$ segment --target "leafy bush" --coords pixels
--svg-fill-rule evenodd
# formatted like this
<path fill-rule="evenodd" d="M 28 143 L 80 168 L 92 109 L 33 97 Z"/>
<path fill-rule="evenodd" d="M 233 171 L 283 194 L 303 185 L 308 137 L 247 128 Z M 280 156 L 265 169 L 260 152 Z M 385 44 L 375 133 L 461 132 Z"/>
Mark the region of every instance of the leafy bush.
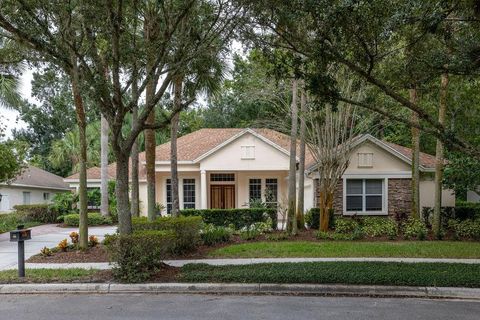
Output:
<path fill-rule="evenodd" d="M 88 240 L 88 244 L 90 247 L 94 247 L 98 245 L 99 242 L 97 237 L 94 235 L 90 235 L 92 236 L 89 236 Z"/>
<path fill-rule="evenodd" d="M 405 239 L 413 239 L 415 238 L 419 240 L 425 240 L 426 236 L 427 236 L 428 230 L 424 222 L 418 219 L 411 217 L 404 223 L 403 230 L 403 232 Z"/>
<path fill-rule="evenodd" d="M 66 251 L 68 247 L 68 243 L 67 239 L 65 239 L 61 240 L 57 245 L 57 248 L 61 251 L 65 252 Z"/>
<path fill-rule="evenodd" d="M 318 208 L 312 208 L 306 212 L 305 217 L 305 222 L 309 229 L 319 229 L 320 209 Z"/>
<path fill-rule="evenodd" d="M 65 192 L 61 193 L 58 193 L 54 195 L 52 202 L 53 203 L 49 206 L 57 211 L 58 211 L 59 215 L 65 215 L 71 213 L 73 209 L 74 210 L 76 209 L 76 205 L 78 201 L 78 194 L 71 192 Z"/>
<path fill-rule="evenodd" d="M 386 236 L 392 239 L 396 237 L 398 233 L 397 226 L 396 222 L 392 218 L 378 217 L 366 217 L 361 220 L 362 227 L 362 231 L 368 236 L 373 237 L 377 237 Z"/>
<path fill-rule="evenodd" d="M 114 268 L 112 269 L 114 277 L 122 281 L 133 282 L 140 282 L 148 279 L 162 266 L 162 262 L 174 249 L 176 236 L 173 231 L 145 230 L 140 230 L 128 235 L 107 235 L 105 244 L 109 253 L 111 261 L 115 263 Z"/>
<path fill-rule="evenodd" d="M 70 237 L 72 243 L 75 244 L 77 244 L 79 241 L 79 234 L 77 232 L 73 231 L 69 234 L 69 238 Z"/>
<path fill-rule="evenodd" d="M 151 230 L 172 230 L 175 235 L 175 247 L 174 251 L 177 253 L 188 251 L 194 249 L 200 241 L 200 232 L 202 225 L 202 218 L 197 216 L 189 217 L 160 217 L 152 221 L 148 221 L 146 217 L 138 217 L 132 219 L 132 226 L 134 231 Z"/>
<path fill-rule="evenodd" d="M 282 232 L 278 233 L 274 233 L 266 235 L 266 240 L 271 241 L 282 241 L 287 240 L 291 237 L 290 236 L 287 232 Z"/>
<path fill-rule="evenodd" d="M 34 221 L 44 223 L 55 223 L 57 218 L 60 214 L 59 211 L 53 208 L 46 204 L 34 204 L 30 205 L 19 205 L 13 206 L 20 219 L 24 222 L 30 222 Z"/>
<path fill-rule="evenodd" d="M 44 247 L 40 250 L 40 254 L 45 257 L 51 256 L 52 254 L 52 250 L 45 246 L 46 247 Z"/>
<path fill-rule="evenodd" d="M 472 220 L 468 219 L 463 221 L 455 220 L 449 220 L 449 228 L 454 231 L 455 238 L 460 238 L 480 240 L 480 219 Z"/>
<path fill-rule="evenodd" d="M 100 213 L 95 212 L 91 212 L 89 213 L 88 214 L 88 225 L 93 226 L 100 225 L 111 224 L 113 223 L 111 218 L 102 216 Z M 73 213 L 75 214 L 69 214 L 64 216 L 64 222 L 66 225 L 75 227 L 79 226 L 79 214 Z"/>
<path fill-rule="evenodd" d="M 0 234 L 12 230 L 16 229 L 18 225 L 22 224 L 26 228 L 27 228 L 41 224 L 38 222 L 24 222 L 22 218 L 16 213 L 13 213 L 9 214 L 0 214 Z"/>
<path fill-rule="evenodd" d="M 351 233 L 360 227 L 357 221 L 352 218 L 348 218 L 340 217 L 336 218 L 334 224 L 335 228 L 335 232 L 344 234 Z"/>
<path fill-rule="evenodd" d="M 226 242 L 230 241 L 230 239 L 233 233 L 233 230 L 227 227 L 216 226 L 212 224 L 208 224 L 203 227 L 200 234 L 202 240 L 205 245 L 210 246 L 219 243 Z"/>
<path fill-rule="evenodd" d="M 348 240 L 346 241 L 362 239 L 364 236 L 360 228 L 356 228 L 353 232 L 349 233 L 345 233 L 329 232 L 318 231 L 316 234 L 316 238 L 322 240 Z"/>
<path fill-rule="evenodd" d="M 186 216 L 201 216 L 204 222 L 208 224 L 213 224 L 217 226 L 227 226 L 231 224 L 235 225 L 235 229 L 240 229 L 257 222 L 266 222 L 270 216 L 273 230 L 277 228 L 277 210 L 273 208 L 247 208 L 245 209 L 196 209 L 180 210 L 181 215 Z"/>

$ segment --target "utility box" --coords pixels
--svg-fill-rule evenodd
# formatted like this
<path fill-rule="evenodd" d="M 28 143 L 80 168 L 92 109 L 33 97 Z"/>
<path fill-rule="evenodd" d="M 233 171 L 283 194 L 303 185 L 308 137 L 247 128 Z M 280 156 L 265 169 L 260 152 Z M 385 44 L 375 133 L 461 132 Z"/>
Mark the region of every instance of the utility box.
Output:
<path fill-rule="evenodd" d="M 10 240 L 11 242 L 15 242 L 29 240 L 31 239 L 31 230 L 29 229 L 22 229 L 18 230 L 14 230 L 10 232 Z"/>

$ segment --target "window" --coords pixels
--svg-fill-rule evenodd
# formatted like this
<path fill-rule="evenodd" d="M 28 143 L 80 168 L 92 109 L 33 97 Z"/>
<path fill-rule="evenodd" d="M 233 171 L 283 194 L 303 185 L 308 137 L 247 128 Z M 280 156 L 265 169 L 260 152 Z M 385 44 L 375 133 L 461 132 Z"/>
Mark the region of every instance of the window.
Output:
<path fill-rule="evenodd" d="M 358 167 L 373 167 L 373 153 L 358 153 Z"/>
<path fill-rule="evenodd" d="M 241 159 L 255 159 L 255 146 L 241 146 Z"/>
<path fill-rule="evenodd" d="M 183 179 L 183 205 L 184 209 L 195 209 L 195 179 Z"/>
<path fill-rule="evenodd" d="M 384 180 L 380 179 L 346 179 L 346 212 L 379 212 L 383 211 L 384 195 Z"/>
<path fill-rule="evenodd" d="M 29 192 L 23 192 L 23 204 L 25 205 L 29 205 L 30 203 L 30 197 L 31 193 Z"/>
<path fill-rule="evenodd" d="M 261 179 L 249 179 L 249 200 L 250 202 L 261 201 Z"/>
<path fill-rule="evenodd" d="M 278 180 L 275 178 L 270 178 L 265 180 L 265 196 L 266 204 L 270 207 L 275 207 L 277 206 L 278 198 Z"/>
<path fill-rule="evenodd" d="M 210 176 L 210 181 L 235 181 L 235 177 L 233 173 L 212 173 Z"/>
<path fill-rule="evenodd" d="M 44 191 L 43 196 L 44 201 L 49 201 L 50 199 L 50 193 L 45 192 Z"/>
<path fill-rule="evenodd" d="M 167 179 L 166 182 L 166 204 L 167 214 L 170 214 L 172 210 L 172 192 L 171 179 Z"/>

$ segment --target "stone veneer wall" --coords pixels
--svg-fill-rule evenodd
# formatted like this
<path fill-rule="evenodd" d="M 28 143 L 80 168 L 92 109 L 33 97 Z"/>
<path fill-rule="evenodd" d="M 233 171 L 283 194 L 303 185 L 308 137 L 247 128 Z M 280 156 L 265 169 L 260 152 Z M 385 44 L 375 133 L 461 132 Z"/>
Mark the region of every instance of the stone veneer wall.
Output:
<path fill-rule="evenodd" d="M 405 215 L 409 216 L 411 208 L 411 179 L 388 179 L 388 214 L 393 217 Z M 334 208 L 335 214 L 343 214 L 343 180 L 340 180 L 337 186 L 334 198 Z M 316 197 L 315 202 L 318 208 L 319 193 L 318 178 L 315 182 Z"/>

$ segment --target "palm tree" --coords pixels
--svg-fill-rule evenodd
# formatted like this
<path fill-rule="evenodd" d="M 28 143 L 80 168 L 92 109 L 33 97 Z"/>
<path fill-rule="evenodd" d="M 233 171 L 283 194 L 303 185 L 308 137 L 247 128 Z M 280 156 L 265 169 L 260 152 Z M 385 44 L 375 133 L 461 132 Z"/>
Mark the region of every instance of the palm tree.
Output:
<path fill-rule="evenodd" d="M 18 57 L 18 49 L 12 41 L 0 37 L 0 107 L 13 108 L 17 106 L 21 103 L 21 98 L 19 92 L 19 82 L 15 74 L 22 71 L 23 66 Z"/>

